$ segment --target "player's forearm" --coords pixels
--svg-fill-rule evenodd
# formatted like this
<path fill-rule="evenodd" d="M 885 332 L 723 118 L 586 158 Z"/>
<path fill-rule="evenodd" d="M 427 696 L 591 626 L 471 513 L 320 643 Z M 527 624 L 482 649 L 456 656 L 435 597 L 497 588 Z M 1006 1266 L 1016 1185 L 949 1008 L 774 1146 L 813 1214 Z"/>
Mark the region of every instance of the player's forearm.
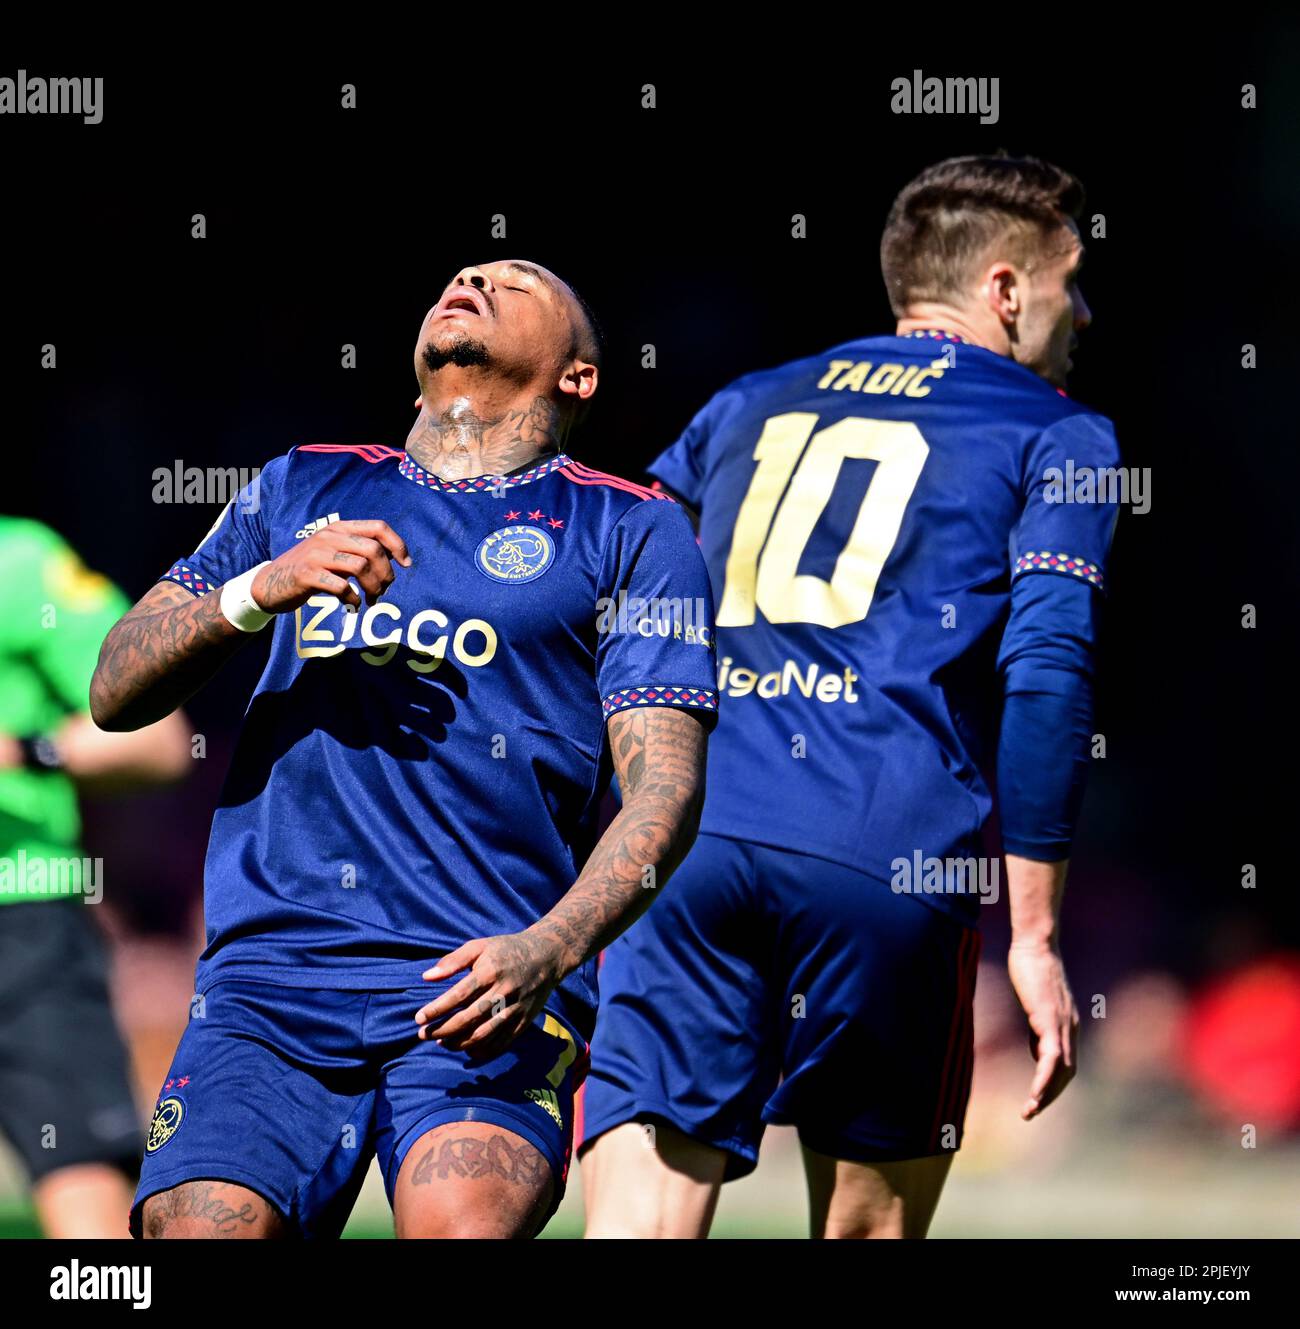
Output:
<path fill-rule="evenodd" d="M 1045 862 L 1068 859 L 1092 759 L 1095 650 L 1099 596 L 1093 587 L 1048 574 L 1022 576 L 1013 584 L 1011 613 L 1000 651 L 1004 698 L 997 757 L 997 792 L 1003 844 L 1007 852 Z"/>
<path fill-rule="evenodd" d="M 97 726 L 108 731 L 138 730 L 172 713 L 207 682 L 248 637 L 225 619 L 217 593 L 196 599 L 180 587 L 160 588 L 149 594 L 110 631 L 102 647 L 90 690 L 90 711 Z"/>
<path fill-rule="evenodd" d="M 1059 940 L 1060 913 L 1069 861 L 1040 862 L 1008 852 L 1005 856 L 1012 946 L 1056 947 Z"/>
<path fill-rule="evenodd" d="M 707 734 L 698 717 L 682 710 L 665 708 L 657 711 L 625 711 L 608 721 L 612 754 L 623 797 L 623 807 L 600 840 L 571 890 L 530 931 L 543 935 L 560 953 L 564 972 L 571 972 L 615 939 L 646 910 L 694 842 L 703 803 Z"/>
<path fill-rule="evenodd" d="M 665 797 L 652 790 L 630 798 L 602 837 L 574 885 L 549 913 L 529 930 L 546 936 L 560 943 L 564 972 L 571 972 L 622 934 L 652 903 L 656 895 L 693 844 L 698 829 L 703 790 L 697 795 Z"/>

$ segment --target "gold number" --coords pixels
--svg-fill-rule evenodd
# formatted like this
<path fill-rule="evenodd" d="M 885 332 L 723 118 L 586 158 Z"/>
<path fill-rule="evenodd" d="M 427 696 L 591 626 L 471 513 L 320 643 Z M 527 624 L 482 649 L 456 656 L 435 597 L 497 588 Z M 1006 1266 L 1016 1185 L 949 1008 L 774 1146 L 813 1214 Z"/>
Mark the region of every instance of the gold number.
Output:
<path fill-rule="evenodd" d="M 736 520 L 717 625 L 731 627 L 753 624 L 758 608 L 771 623 L 803 622 L 834 628 L 861 621 L 868 614 L 881 570 L 897 539 L 903 516 L 929 452 L 929 446 L 913 423 L 848 417 L 813 433 L 818 417 L 813 413 L 793 412 L 767 419 L 754 453 L 758 465 Z M 837 559 L 831 580 L 795 572 L 806 545 L 832 494 L 845 457 L 878 461 L 848 540 Z"/>
<path fill-rule="evenodd" d="M 793 412 L 769 418 L 765 423 L 753 455 L 758 464 L 736 519 L 731 550 L 727 559 L 724 592 L 716 620 L 718 626 L 745 626 L 755 620 L 755 578 L 759 555 L 785 485 L 818 419 L 815 413 Z"/>
<path fill-rule="evenodd" d="M 566 1028 L 547 1012 L 544 1017 L 543 1028 L 544 1032 L 564 1040 L 565 1046 L 551 1071 L 546 1078 L 553 1088 L 559 1087 L 569 1066 L 576 1059 L 577 1049 L 572 1036 Z"/>

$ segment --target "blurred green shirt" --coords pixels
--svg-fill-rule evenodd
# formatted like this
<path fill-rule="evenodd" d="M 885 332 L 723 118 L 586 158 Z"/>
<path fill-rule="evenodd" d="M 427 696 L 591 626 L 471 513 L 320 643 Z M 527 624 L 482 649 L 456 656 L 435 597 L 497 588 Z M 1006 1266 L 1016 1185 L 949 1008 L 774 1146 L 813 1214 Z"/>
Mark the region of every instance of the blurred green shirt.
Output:
<path fill-rule="evenodd" d="M 0 617 L 0 733 L 15 737 L 54 733 L 68 716 L 89 711 L 88 691 L 101 644 L 110 628 L 131 605 L 108 579 L 89 570 L 64 540 L 50 528 L 29 519 L 0 516 L 0 568 L 5 582 L 5 611 Z M 75 786 L 67 774 L 23 769 L 0 769 L 0 857 L 16 863 L 22 850 L 27 858 L 61 859 L 78 854 L 80 823 Z M 0 878 L 0 903 L 67 897 L 27 893 L 4 883 L 16 870 L 12 868 Z"/>

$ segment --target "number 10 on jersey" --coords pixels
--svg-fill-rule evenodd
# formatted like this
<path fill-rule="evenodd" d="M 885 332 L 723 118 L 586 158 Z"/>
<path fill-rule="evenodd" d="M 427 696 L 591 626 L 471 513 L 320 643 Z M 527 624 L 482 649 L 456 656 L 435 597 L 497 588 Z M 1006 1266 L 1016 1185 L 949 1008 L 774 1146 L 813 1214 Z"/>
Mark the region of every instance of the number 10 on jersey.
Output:
<path fill-rule="evenodd" d="M 929 452 L 927 443 L 912 422 L 849 417 L 814 432 L 819 416 L 808 412 L 790 412 L 767 419 L 753 455 L 758 465 L 737 516 L 726 566 L 724 594 L 715 620 L 720 628 L 752 625 L 759 608 L 770 623 L 807 623 L 834 628 L 862 621 L 869 610 L 881 570 L 897 539 L 903 516 Z M 796 572 L 799 561 L 817 523 L 831 497 L 845 457 L 878 461 L 847 541 L 837 558 L 831 580 Z"/>

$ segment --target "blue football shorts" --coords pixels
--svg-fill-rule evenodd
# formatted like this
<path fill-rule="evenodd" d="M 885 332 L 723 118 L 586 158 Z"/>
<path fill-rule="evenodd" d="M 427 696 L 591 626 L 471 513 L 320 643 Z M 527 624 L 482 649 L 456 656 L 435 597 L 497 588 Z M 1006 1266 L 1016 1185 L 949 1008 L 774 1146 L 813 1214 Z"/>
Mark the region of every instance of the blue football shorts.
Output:
<path fill-rule="evenodd" d="M 574 1094 L 587 1068 L 587 1045 L 553 1014 L 545 1011 L 499 1056 L 480 1061 L 416 1037 L 415 1012 L 463 977 L 410 989 L 362 992 L 290 987 L 237 979 L 218 979 L 204 992 L 200 1018 L 191 1018 L 179 1044 L 147 1132 L 140 1180 L 130 1218 L 131 1232 L 140 1236 L 142 1203 L 150 1196 L 195 1179 L 225 1180 L 249 1188 L 270 1202 L 299 1237 L 337 1237 L 345 1224 L 372 1158 L 377 1157 L 391 1204 L 399 1170 L 410 1147 L 429 1129 L 453 1121 L 491 1122 L 531 1143 L 547 1161 L 554 1178 L 551 1214 L 563 1196 L 572 1151 Z"/>
<path fill-rule="evenodd" d="M 887 883 L 828 860 L 703 833 L 649 912 L 605 951 L 600 973 L 600 1008 L 584 1095 L 581 1149 L 621 1122 L 662 1122 L 727 1153 L 728 1180 L 753 1170 L 765 1123 L 794 1125 L 807 1148 L 835 1158 L 863 1162 L 903 1160 L 950 1152 L 960 1146 L 973 1066 L 973 998 L 980 947 L 980 932 L 916 896 L 894 894 Z"/>

